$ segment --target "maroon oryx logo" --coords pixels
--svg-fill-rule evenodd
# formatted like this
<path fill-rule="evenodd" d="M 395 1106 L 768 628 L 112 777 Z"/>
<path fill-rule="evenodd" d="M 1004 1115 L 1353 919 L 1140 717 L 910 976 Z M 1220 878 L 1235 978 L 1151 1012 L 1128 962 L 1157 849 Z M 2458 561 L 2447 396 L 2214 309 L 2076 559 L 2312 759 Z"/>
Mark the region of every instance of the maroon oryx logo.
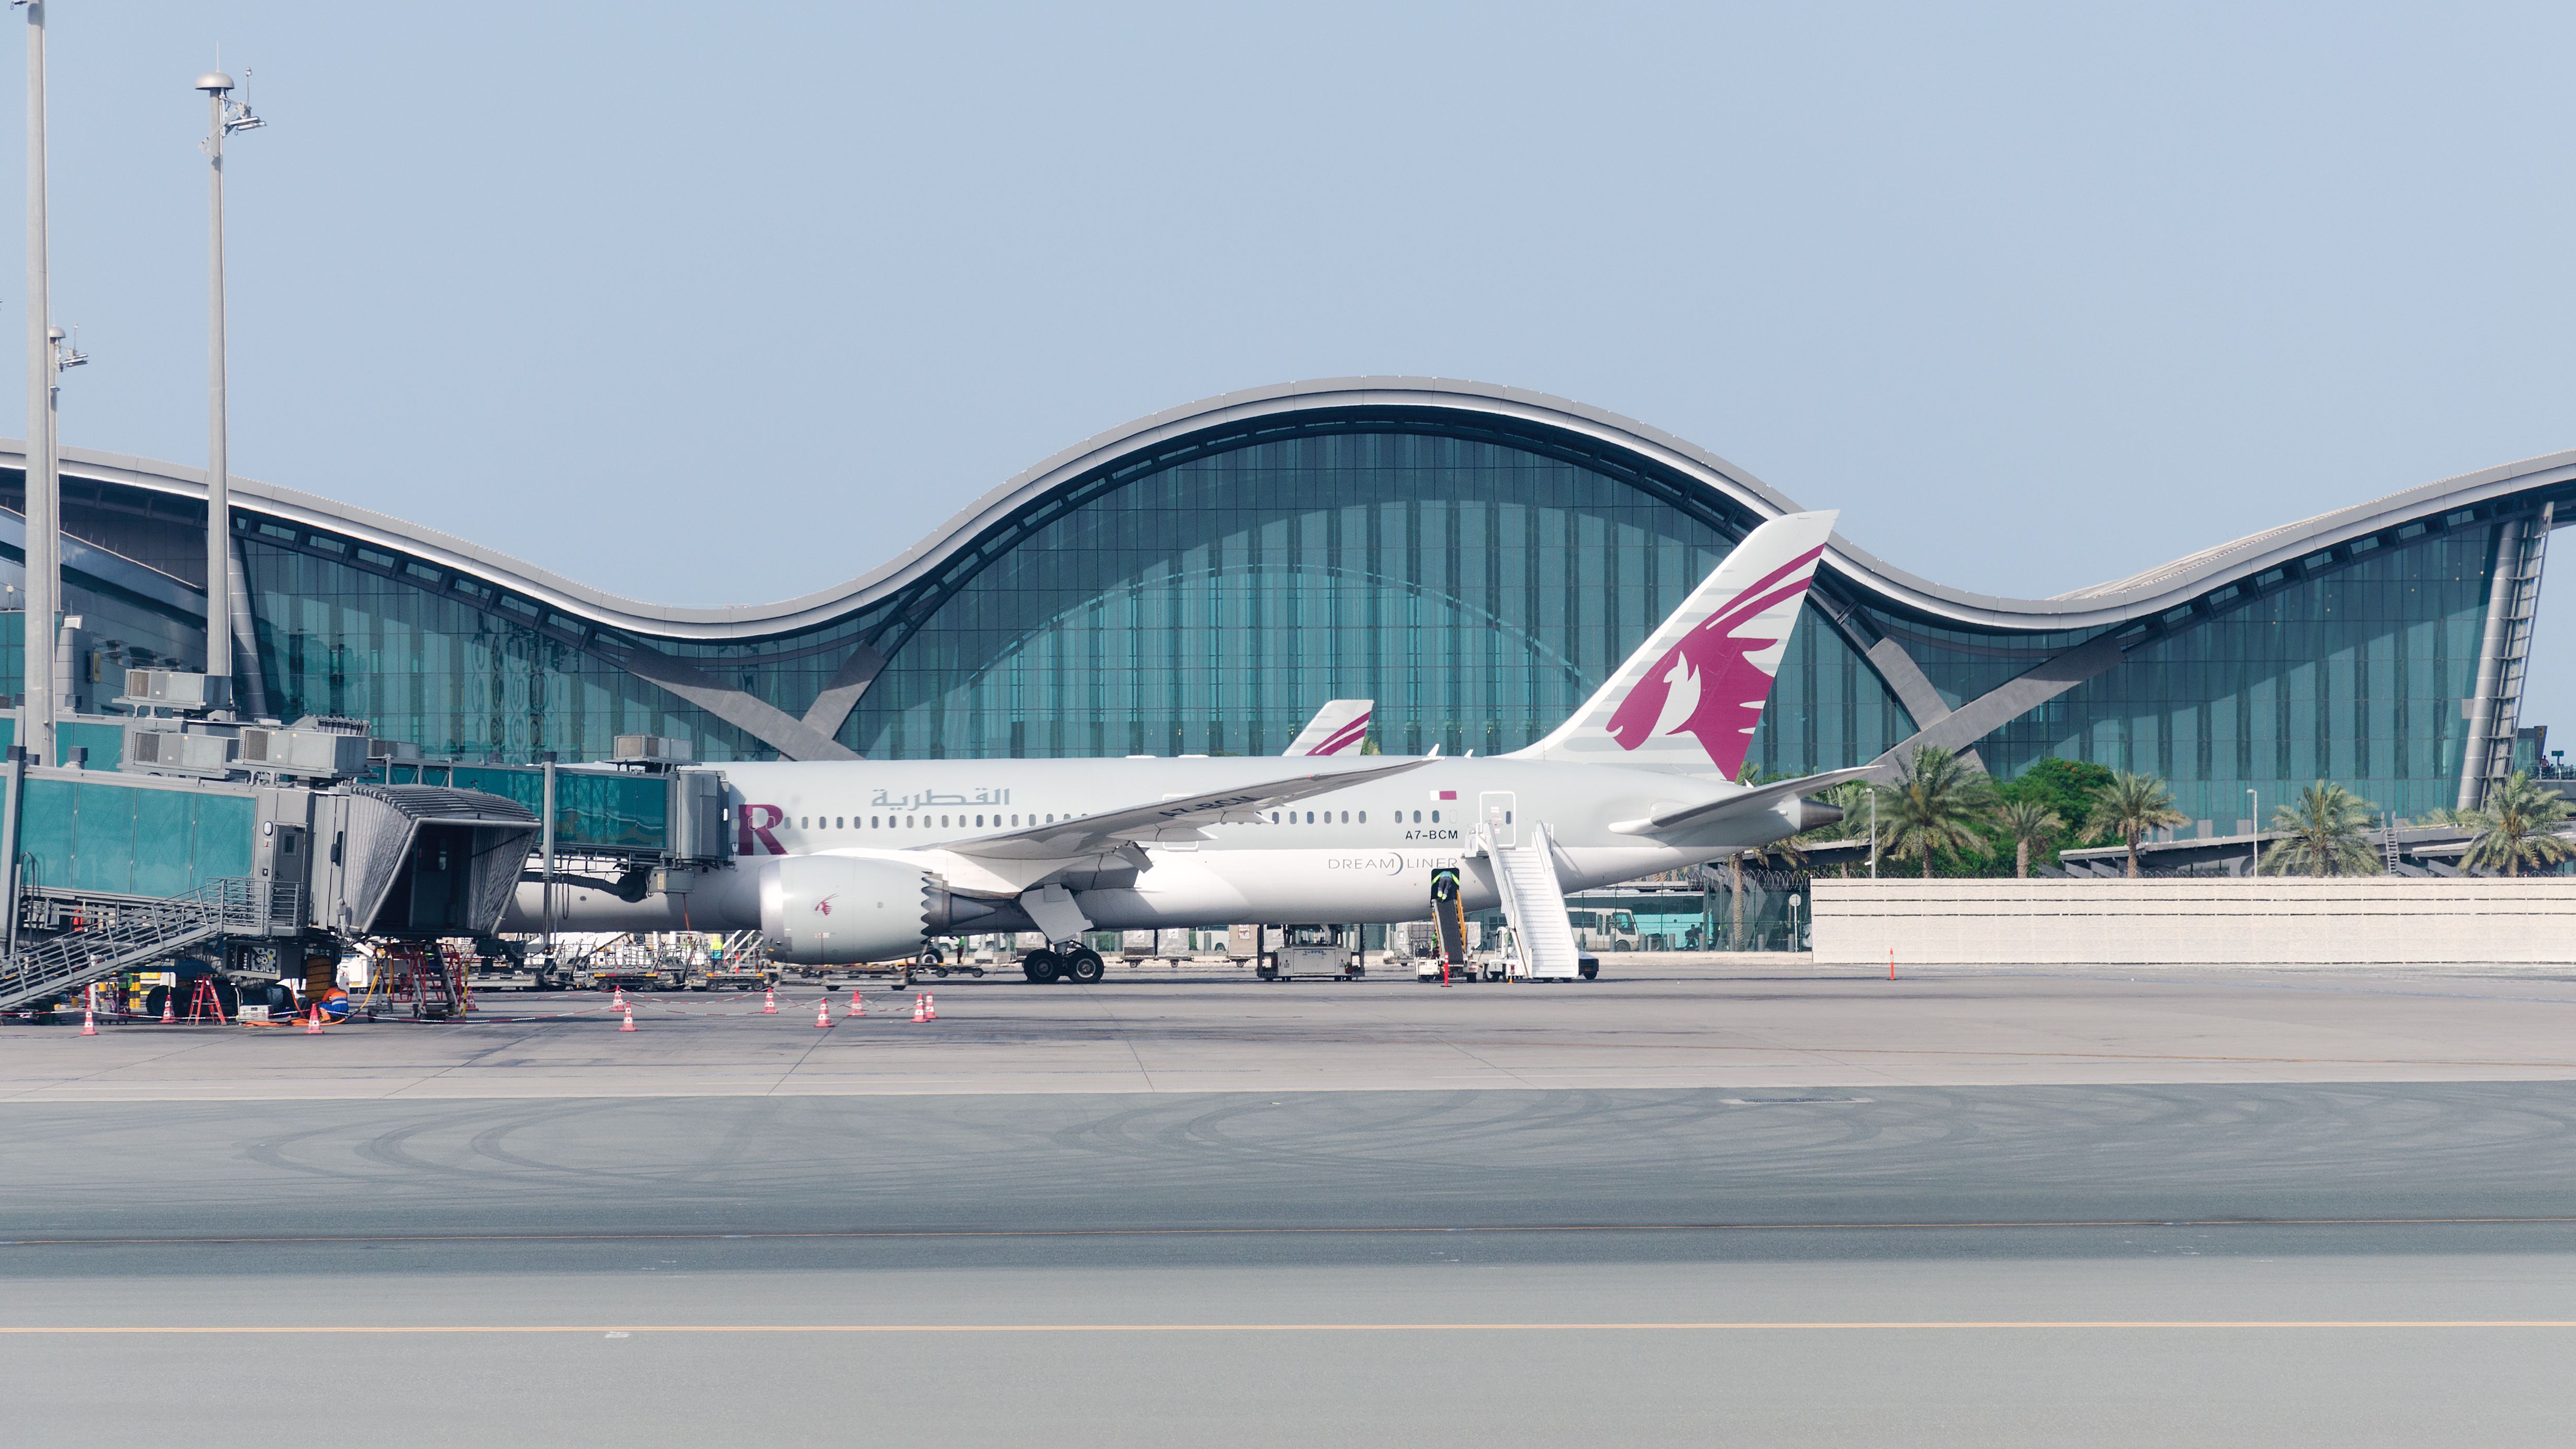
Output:
<path fill-rule="evenodd" d="M 1810 586 L 1811 568 L 1824 552 L 1821 544 L 1774 570 L 1715 610 L 1658 659 L 1612 712 L 1606 729 L 1625 750 L 1636 751 L 1657 735 L 1694 734 L 1713 763 L 1730 779 L 1740 772 L 1772 682 L 1772 675 L 1749 657 L 1778 644 L 1787 632 L 1740 635 L 1735 632 L 1783 601 L 1797 602 Z"/>
<path fill-rule="evenodd" d="M 828 916 L 832 910 L 831 902 L 837 897 L 837 892 L 819 898 L 812 907 L 813 912 Z"/>

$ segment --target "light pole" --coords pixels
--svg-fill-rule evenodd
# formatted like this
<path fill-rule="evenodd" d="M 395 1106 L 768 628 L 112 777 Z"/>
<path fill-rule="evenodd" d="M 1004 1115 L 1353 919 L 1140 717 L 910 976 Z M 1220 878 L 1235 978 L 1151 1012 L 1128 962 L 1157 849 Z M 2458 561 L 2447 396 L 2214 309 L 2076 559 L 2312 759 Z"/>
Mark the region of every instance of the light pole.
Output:
<path fill-rule="evenodd" d="M 1876 834 L 1877 796 L 1874 788 L 1869 796 L 1870 808 L 1870 823 L 1869 827 L 1870 845 L 1870 877 L 1873 881 L 1878 878 L 1878 843 Z"/>
<path fill-rule="evenodd" d="M 18 0 L 26 7 L 28 26 L 27 300 L 27 436 L 24 649 L 22 739 L 32 759 L 54 764 L 53 698 L 53 621 L 59 604 L 59 574 L 56 556 L 58 487 L 53 425 L 55 382 L 54 334 L 50 325 L 47 241 L 45 5 L 39 0 Z"/>
<path fill-rule="evenodd" d="M 218 70 L 200 76 L 194 86 L 207 94 L 210 102 L 210 130 L 203 147 L 210 159 L 210 244 L 209 463 L 207 481 L 206 617 L 207 621 L 206 673 L 229 682 L 233 675 L 230 606 L 231 529 L 229 524 L 224 245 L 223 140 L 231 133 L 265 125 L 246 105 L 229 98 L 235 82 Z"/>
<path fill-rule="evenodd" d="M 80 617 L 57 608 L 60 625 L 46 636 L 52 640 L 50 678 L 53 694 L 48 716 L 49 724 L 77 710 L 74 687 L 72 633 L 83 625 Z M 90 360 L 59 327 L 48 328 L 54 377 L 50 379 L 47 412 L 47 473 L 58 481 L 59 441 L 59 375 Z M 57 502 L 57 525 L 47 528 L 50 584 L 60 604 L 59 570 L 60 556 Z"/>
<path fill-rule="evenodd" d="M 2255 788 L 2249 787 L 2246 791 L 2249 797 L 2249 862 L 2251 875 L 2259 877 L 2260 869 L 2259 855 L 2260 839 L 2259 794 Z"/>

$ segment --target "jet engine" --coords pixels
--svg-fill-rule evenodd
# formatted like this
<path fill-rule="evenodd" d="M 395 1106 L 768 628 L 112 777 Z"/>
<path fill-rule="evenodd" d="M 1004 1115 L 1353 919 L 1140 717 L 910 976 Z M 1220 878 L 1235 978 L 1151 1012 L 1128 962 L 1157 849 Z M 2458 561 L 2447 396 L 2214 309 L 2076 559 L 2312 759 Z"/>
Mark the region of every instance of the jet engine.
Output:
<path fill-rule="evenodd" d="M 912 863 L 879 858 L 816 855 L 784 857 L 763 875 L 760 892 L 761 927 L 777 960 L 802 965 L 851 964 L 909 956 L 921 950 L 925 936 L 961 914 L 985 914 L 974 902 L 954 901 L 934 876 Z"/>

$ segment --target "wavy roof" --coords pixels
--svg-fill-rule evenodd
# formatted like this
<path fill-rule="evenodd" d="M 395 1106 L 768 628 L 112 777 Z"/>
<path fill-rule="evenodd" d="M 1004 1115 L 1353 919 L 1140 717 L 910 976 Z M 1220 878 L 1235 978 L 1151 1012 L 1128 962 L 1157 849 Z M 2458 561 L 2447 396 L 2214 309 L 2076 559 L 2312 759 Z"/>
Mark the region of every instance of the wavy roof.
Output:
<path fill-rule="evenodd" d="M 1762 519 L 1801 509 L 1799 505 L 1737 465 L 1686 441 L 1608 411 L 1527 389 L 1434 378 L 1356 377 L 1248 389 L 1166 410 L 1099 434 L 1044 460 L 975 500 L 904 553 L 852 581 L 772 604 L 708 608 L 674 607 L 621 598 L 441 531 L 308 493 L 238 477 L 230 482 L 239 504 L 464 570 L 573 614 L 625 631 L 668 638 L 721 639 L 772 635 L 826 623 L 895 593 L 1037 500 L 1129 455 L 1152 451 L 1203 432 L 1350 408 L 1400 408 L 1509 421 L 1617 448 L 1688 477 Z M 1836 535 L 1825 564 L 1852 584 L 1891 603 L 1953 622 L 2011 629 L 2069 630 L 2125 621 L 2180 603 L 2214 587 L 2352 538 L 2521 492 L 2576 482 L 2576 449 L 2443 479 L 2239 539 L 2124 579 L 2048 599 L 2015 599 L 1950 588 L 1891 566 Z M 204 496 L 203 471 L 137 457 L 66 448 L 62 460 L 79 474 L 183 496 Z M 0 464 L 23 464 L 24 444 L 0 440 Z"/>

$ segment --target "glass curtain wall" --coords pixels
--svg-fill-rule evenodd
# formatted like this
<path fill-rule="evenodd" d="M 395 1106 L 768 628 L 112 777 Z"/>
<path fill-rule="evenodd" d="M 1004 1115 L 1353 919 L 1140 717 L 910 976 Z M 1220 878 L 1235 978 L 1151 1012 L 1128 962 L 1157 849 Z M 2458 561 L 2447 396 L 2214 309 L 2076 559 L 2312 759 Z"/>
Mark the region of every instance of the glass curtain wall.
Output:
<path fill-rule="evenodd" d="M 428 755 L 524 764 L 546 749 L 569 761 L 607 758 L 616 733 L 656 734 L 692 740 L 699 759 L 769 759 L 775 752 L 727 724 L 542 626 L 545 612 L 522 600 L 509 615 L 480 583 L 357 545 L 272 524 L 266 533 L 243 535 L 243 561 L 257 626 L 259 661 L 271 714 L 289 720 L 310 713 L 367 719 L 379 736 L 417 743 Z"/>
<path fill-rule="evenodd" d="M 2294 791 L 2319 778 L 2341 784 L 2403 819 L 2455 803 L 2467 727 L 2461 703 L 2473 694 L 2495 536 L 2490 526 L 2424 534 L 2381 546 L 2370 540 L 2332 571 L 2221 590 L 2215 610 L 2131 651 L 2120 664 L 1990 736 L 1979 745 L 1989 768 L 2008 776 L 2051 754 L 2165 777 L 2174 783 L 2178 809 L 2215 833 L 2232 833 L 2248 815 L 2247 786 L 2260 790 L 2263 820 Z"/>
<path fill-rule="evenodd" d="M 873 758 L 1275 753 L 1331 697 L 1376 700 L 1374 736 L 1385 753 L 1496 753 L 1526 745 L 1562 721 L 1724 556 L 1732 543 L 1714 527 L 1628 485 L 1573 463 L 1482 440 L 1364 430 L 1263 442 L 1149 472 L 1058 520 L 982 569 L 907 641 L 863 698 L 841 739 Z M 1774 708 L 1794 722 L 1767 739 L 1762 763 L 1777 770 L 1820 768 L 1879 752 L 1911 729 L 1874 675 L 1822 619 L 1803 623 Z"/>

